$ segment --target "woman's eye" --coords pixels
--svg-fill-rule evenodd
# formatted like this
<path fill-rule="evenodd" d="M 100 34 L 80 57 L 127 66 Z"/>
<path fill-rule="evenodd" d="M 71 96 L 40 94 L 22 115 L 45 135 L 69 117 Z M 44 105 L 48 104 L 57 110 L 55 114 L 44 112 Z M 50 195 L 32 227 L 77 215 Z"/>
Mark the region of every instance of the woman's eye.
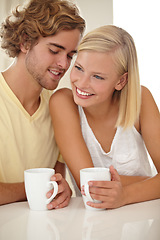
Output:
<path fill-rule="evenodd" d="M 75 67 L 77 70 L 82 71 L 82 68 L 76 65 L 75 66 Z"/>
<path fill-rule="evenodd" d="M 101 80 L 104 80 L 104 78 L 98 75 L 94 75 L 94 78 Z"/>

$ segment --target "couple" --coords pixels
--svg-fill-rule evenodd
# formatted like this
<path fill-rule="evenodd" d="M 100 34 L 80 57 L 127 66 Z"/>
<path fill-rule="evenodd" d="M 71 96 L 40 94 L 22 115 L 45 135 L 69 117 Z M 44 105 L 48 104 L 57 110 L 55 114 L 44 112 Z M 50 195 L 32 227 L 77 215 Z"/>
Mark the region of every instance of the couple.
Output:
<path fill-rule="evenodd" d="M 6 50 L 10 57 L 14 57 L 15 61 L 6 71 L 2 72 L 0 77 L 1 139 L 0 178 L 0 204 L 26 200 L 23 178 L 24 169 L 38 167 L 46 167 L 55 168 L 56 172 L 53 178 L 59 185 L 59 193 L 57 198 L 48 205 L 48 209 L 59 208 L 68 206 L 71 195 L 71 190 L 65 178 L 65 166 L 61 154 L 79 187 L 79 170 L 86 167 L 99 166 L 110 167 L 112 182 L 90 182 L 90 191 L 93 198 L 103 201 L 99 204 L 88 202 L 91 207 L 106 208 L 116 208 L 131 203 L 160 198 L 160 173 L 151 178 L 151 171 L 146 152 L 145 144 L 158 172 L 160 171 L 160 146 L 160 116 L 156 105 L 148 89 L 140 87 L 136 51 L 132 37 L 125 30 L 112 26 L 101 27 L 87 34 L 80 42 L 85 26 L 85 21 L 80 16 L 76 6 L 67 1 L 54 0 L 31 0 L 27 7 L 22 11 L 17 10 L 14 14 L 14 22 L 11 17 L 3 24 L 1 30 L 2 48 Z M 59 90 L 50 96 L 69 67 L 73 56 L 77 51 L 78 46 L 78 54 L 71 72 L 71 79 L 72 91 L 68 89 Z M 51 192 L 47 192 L 47 197 L 50 197 Z M 50 114 L 49 111 L 49 98 L 50 100 Z"/>

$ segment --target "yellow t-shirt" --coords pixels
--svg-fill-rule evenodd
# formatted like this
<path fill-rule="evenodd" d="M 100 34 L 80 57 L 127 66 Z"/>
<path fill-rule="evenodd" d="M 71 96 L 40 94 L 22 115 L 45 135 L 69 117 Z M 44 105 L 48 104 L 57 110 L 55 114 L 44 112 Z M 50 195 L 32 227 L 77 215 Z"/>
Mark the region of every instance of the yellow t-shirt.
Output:
<path fill-rule="evenodd" d="M 54 168 L 56 162 L 59 156 L 59 150 L 56 144 L 50 116 L 48 103 L 52 92 L 44 89 L 41 94 L 41 102 L 39 108 L 31 117 L 28 113 L 23 107 L 19 100 L 14 94 L 9 87 L 1 74 L 0 75 L 0 182 L 10 183 L 15 182 L 20 182 L 24 181 L 24 170 L 29 168 L 42 167 L 47 167 Z"/>

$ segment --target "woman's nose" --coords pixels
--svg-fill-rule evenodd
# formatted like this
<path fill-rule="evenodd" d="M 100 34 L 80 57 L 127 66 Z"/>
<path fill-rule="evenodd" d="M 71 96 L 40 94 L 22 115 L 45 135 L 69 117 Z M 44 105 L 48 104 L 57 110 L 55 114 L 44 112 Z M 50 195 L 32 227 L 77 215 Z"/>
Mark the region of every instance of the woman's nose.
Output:
<path fill-rule="evenodd" d="M 90 84 L 90 80 L 89 76 L 85 75 L 81 76 L 81 79 L 79 81 L 79 87 L 84 88 L 88 88 Z"/>

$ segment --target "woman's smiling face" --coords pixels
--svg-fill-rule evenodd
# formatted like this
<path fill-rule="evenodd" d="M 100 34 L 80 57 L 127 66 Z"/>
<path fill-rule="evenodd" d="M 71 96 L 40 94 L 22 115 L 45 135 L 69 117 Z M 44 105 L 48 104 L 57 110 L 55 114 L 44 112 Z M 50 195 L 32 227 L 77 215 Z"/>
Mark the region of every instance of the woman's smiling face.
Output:
<path fill-rule="evenodd" d="M 75 103 L 83 107 L 87 107 L 102 104 L 106 104 L 107 101 L 111 101 L 113 93 L 115 90 L 120 78 L 116 72 L 115 65 L 111 54 L 92 51 L 86 51 L 84 50 L 79 52 L 77 58 L 73 67 L 70 75 L 71 79 L 71 82 L 74 98 Z"/>

